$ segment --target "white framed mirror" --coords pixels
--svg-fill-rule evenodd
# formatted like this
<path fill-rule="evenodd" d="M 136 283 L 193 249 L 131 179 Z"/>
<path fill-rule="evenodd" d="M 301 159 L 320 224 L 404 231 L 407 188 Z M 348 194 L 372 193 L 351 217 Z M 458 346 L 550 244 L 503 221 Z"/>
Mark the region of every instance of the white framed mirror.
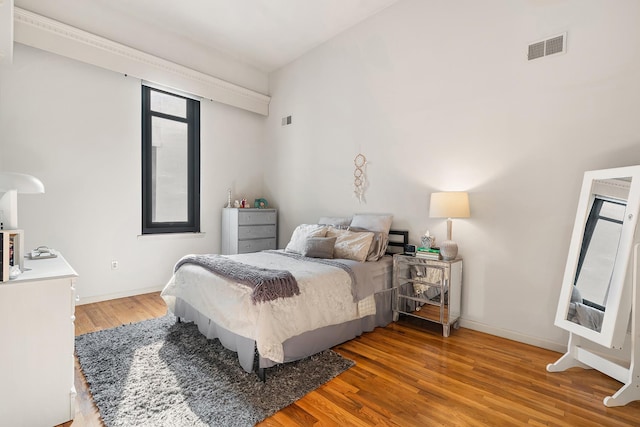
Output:
<path fill-rule="evenodd" d="M 622 348 L 628 328 L 631 310 L 632 292 L 630 268 L 630 261 L 636 236 L 637 219 L 640 206 L 640 166 L 626 167 L 585 172 L 584 176 L 555 321 L 556 326 L 608 348 Z"/>

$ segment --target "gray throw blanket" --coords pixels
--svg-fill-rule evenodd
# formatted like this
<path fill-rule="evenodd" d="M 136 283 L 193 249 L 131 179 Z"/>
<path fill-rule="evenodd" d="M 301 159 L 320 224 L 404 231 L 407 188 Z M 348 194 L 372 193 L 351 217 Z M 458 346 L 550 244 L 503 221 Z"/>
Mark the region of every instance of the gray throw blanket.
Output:
<path fill-rule="evenodd" d="M 351 279 L 351 292 L 353 297 L 353 301 L 357 302 L 369 296 L 372 292 L 368 284 L 372 283 L 373 279 L 370 274 L 370 270 L 366 268 L 366 263 L 343 259 L 328 259 L 307 257 L 294 253 L 276 250 L 266 250 L 266 252 L 278 255 L 285 256 L 303 261 L 313 262 L 327 265 L 341 269 L 348 273 Z"/>
<path fill-rule="evenodd" d="M 582 325 L 597 332 L 601 332 L 602 324 L 605 312 L 579 302 L 570 303 L 570 307 L 568 315 L 568 320 Z"/>
<path fill-rule="evenodd" d="M 251 298 L 253 303 L 269 301 L 281 298 L 291 297 L 300 293 L 298 284 L 295 278 L 290 272 L 283 270 L 266 269 L 241 263 L 219 255 L 188 255 L 180 259 L 174 268 L 174 273 L 181 266 L 188 263 L 198 265 L 217 275 L 236 281 L 252 288 Z"/>

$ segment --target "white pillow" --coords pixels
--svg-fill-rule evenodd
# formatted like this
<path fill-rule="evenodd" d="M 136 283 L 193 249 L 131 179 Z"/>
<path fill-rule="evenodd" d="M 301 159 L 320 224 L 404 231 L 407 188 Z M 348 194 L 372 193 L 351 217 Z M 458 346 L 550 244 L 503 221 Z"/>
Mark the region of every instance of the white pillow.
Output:
<path fill-rule="evenodd" d="M 366 261 L 367 257 L 374 235 L 372 232 L 354 232 L 333 227 L 329 227 L 326 236 L 329 237 L 336 237 L 336 240 L 333 254 L 334 258 L 350 259 L 362 262 Z"/>
<path fill-rule="evenodd" d="M 374 236 L 367 255 L 366 261 L 378 261 L 381 257 L 385 255 L 389 240 L 389 235 L 385 233 L 376 231 L 374 232 L 363 228 L 355 227 L 350 226 L 346 229 L 353 232 L 372 232 Z"/>
<path fill-rule="evenodd" d="M 387 214 L 355 214 L 350 224 L 351 227 L 356 227 L 373 231 L 381 232 L 387 234 L 389 233 L 393 219 L 393 215 Z"/>
<path fill-rule="evenodd" d="M 325 237 L 328 229 L 327 226 L 316 224 L 300 224 L 294 231 L 290 241 L 284 251 L 301 254 L 305 251 L 306 241 L 307 237 Z"/>
<path fill-rule="evenodd" d="M 366 261 L 376 261 L 385 255 L 389 240 L 389 231 L 392 225 L 393 215 L 389 214 L 355 214 L 349 227 L 348 230 L 359 231 L 366 230 L 375 232 L 374 238 Z"/>
<path fill-rule="evenodd" d="M 322 217 L 318 220 L 318 224 L 330 225 L 337 226 L 349 226 L 352 220 L 352 217 Z"/>

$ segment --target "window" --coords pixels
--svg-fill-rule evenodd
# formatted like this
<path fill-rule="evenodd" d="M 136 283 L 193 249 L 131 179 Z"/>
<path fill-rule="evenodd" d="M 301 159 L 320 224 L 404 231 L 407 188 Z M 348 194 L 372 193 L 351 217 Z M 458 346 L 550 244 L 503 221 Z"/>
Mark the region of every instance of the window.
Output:
<path fill-rule="evenodd" d="M 142 86 L 142 234 L 189 232 L 200 232 L 200 103 L 195 100 L 146 86 Z"/>
<path fill-rule="evenodd" d="M 612 275 L 621 234 L 626 204 L 620 201 L 595 197 L 587 220 L 574 284 L 578 287 L 583 298 L 583 303 L 604 311 L 606 306 L 610 281 Z"/>

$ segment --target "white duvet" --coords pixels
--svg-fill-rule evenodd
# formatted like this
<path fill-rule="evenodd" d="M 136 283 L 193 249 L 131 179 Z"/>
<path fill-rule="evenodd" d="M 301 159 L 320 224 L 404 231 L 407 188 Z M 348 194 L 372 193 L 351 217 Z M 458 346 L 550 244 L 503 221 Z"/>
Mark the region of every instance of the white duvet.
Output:
<path fill-rule="evenodd" d="M 287 339 L 308 331 L 322 327 L 341 323 L 376 313 L 372 295 L 359 302 L 353 302 L 350 275 L 343 269 L 313 262 L 307 262 L 281 255 L 266 252 L 232 255 L 235 261 L 266 268 L 290 271 L 297 280 L 300 291 L 300 295 L 255 304 L 251 303 L 251 289 L 211 273 L 200 266 L 185 264 L 175 273 L 161 294 L 171 311 L 175 310 L 176 298 L 180 298 L 223 328 L 242 336 L 255 340 L 260 355 L 276 362 L 284 362 L 283 344 Z"/>

